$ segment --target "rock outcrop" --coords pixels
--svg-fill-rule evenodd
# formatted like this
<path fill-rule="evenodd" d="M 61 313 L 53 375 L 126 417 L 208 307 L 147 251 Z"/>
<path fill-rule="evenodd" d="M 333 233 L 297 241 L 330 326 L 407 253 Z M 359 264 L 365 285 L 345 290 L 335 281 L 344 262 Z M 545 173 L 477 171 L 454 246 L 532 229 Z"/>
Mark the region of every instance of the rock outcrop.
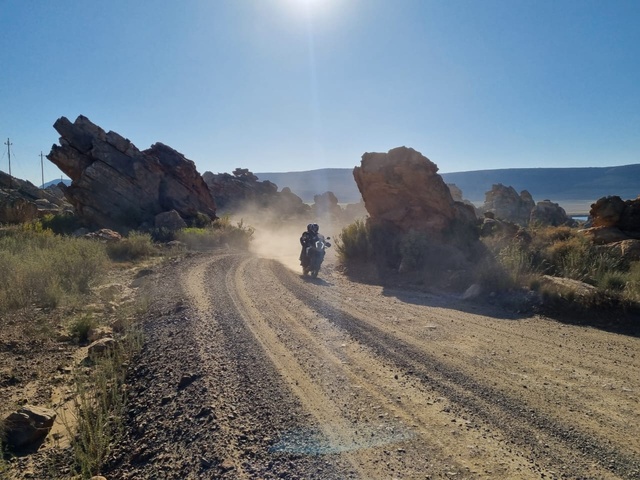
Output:
<path fill-rule="evenodd" d="M 567 215 L 565 210 L 560 205 L 549 200 L 544 200 L 537 203 L 531 211 L 530 216 L 529 223 L 548 226 L 560 226 L 564 225 L 569 226 L 575 226 L 576 222 Z"/>
<path fill-rule="evenodd" d="M 416 150 L 405 147 L 398 147 L 386 153 L 366 153 L 362 156 L 361 167 L 354 167 L 354 177 L 370 216 L 369 222 L 374 225 L 391 226 L 403 233 L 412 231 L 422 232 L 439 242 L 456 227 L 474 225 L 476 216 L 471 207 L 455 201 L 441 176 L 437 174 L 438 168 L 435 164 Z"/>
<path fill-rule="evenodd" d="M 249 212 L 258 213 L 262 210 L 269 210 L 269 214 L 284 218 L 307 215 L 311 208 L 288 188 L 284 188 L 281 192 L 278 192 L 278 186 L 269 181 L 259 181 L 257 177 L 247 169 L 237 168 L 232 174 L 205 172 L 203 177 L 221 211 L 228 213 Z"/>
<path fill-rule="evenodd" d="M 25 405 L 17 411 L 10 414 L 4 421 L 4 426 L 7 443 L 14 449 L 30 448 L 36 446 L 43 441 L 52 427 L 56 416 L 55 412 L 46 408 L 29 405 Z"/>
<path fill-rule="evenodd" d="M 508 187 L 501 184 L 495 184 L 490 191 L 486 192 L 484 206 L 480 209 L 484 212 L 492 212 L 497 219 L 504 220 L 522 226 L 528 225 L 532 209 L 535 207 L 535 203 L 530 193 L 524 189 L 519 195 L 514 188 L 510 186 Z"/>
<path fill-rule="evenodd" d="M 64 200 L 59 187 L 52 187 L 45 189 L 41 189 L 26 181 L 10 176 L 4 172 L 0 172 L 0 223 L 22 223 L 31 221 L 49 213 L 54 214 L 72 211 L 72 206 Z"/>
<path fill-rule="evenodd" d="M 338 200 L 334 193 L 329 191 L 319 195 L 314 195 L 314 203 L 311 207 L 317 219 L 325 218 L 329 218 L 334 222 L 339 223 L 343 221 L 344 211 L 340 205 Z"/>
<path fill-rule="evenodd" d="M 364 201 L 360 200 L 360 202 L 356 203 L 350 203 L 344 206 L 344 210 L 345 218 L 345 222 L 351 223 L 358 219 L 362 219 L 366 217 L 368 213 L 365 207 Z"/>
<path fill-rule="evenodd" d="M 54 127 L 61 136 L 59 146 L 54 145 L 47 158 L 71 178 L 71 185 L 63 188 L 65 196 L 75 208 L 78 215 L 88 226 L 109 228 L 120 231 L 136 228 L 152 227 L 156 216 L 161 213 L 174 210 L 190 225 L 200 214 L 215 219 L 216 205 L 204 181 L 196 169 L 195 164 L 173 149 L 161 143 L 156 143 L 146 150 L 140 151 L 127 139 L 112 131 L 106 132 L 83 116 L 79 116 L 73 124 L 64 116 L 55 122 Z"/>
<path fill-rule="evenodd" d="M 589 213 L 592 227 L 582 231 L 591 236 L 594 242 L 600 244 L 605 244 L 617 242 L 633 239 L 640 239 L 640 197 L 633 200 L 623 200 L 618 196 L 610 196 L 600 198 L 592 205 Z"/>

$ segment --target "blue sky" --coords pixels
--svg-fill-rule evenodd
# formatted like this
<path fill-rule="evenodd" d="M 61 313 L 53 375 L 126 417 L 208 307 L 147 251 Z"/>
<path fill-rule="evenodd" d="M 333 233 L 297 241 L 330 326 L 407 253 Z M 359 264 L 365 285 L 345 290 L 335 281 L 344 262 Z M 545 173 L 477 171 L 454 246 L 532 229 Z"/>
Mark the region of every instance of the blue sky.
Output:
<path fill-rule="evenodd" d="M 0 58 L 3 73 L 0 83 L 0 140 L 12 139 L 12 175 L 41 184 L 40 152 L 47 154 L 59 138 L 52 126 L 57 117 L 84 115 L 103 128 L 121 133 L 142 150 L 159 141 L 176 149 L 195 162 L 199 171 L 228 172 L 243 166 L 255 172 L 308 170 L 328 167 L 353 168 L 366 151 L 385 151 L 403 145 L 415 148 L 436 163 L 442 172 L 521 167 L 558 167 L 624 165 L 640 162 L 640 1 L 498 0 L 148 0 L 1 1 Z M 55 166 L 45 159 L 45 182 L 61 175 Z M 0 170 L 9 171 L 6 145 L 1 145 Z"/>

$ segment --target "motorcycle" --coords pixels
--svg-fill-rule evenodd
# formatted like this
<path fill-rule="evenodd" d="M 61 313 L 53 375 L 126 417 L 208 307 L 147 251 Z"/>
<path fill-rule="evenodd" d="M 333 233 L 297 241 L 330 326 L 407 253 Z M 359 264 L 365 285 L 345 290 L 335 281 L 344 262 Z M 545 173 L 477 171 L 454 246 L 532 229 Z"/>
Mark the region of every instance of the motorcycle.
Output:
<path fill-rule="evenodd" d="M 331 237 L 325 237 L 322 235 L 318 235 L 316 241 L 311 245 L 306 248 L 306 252 L 307 260 L 306 264 L 302 266 L 303 270 L 303 275 L 311 274 L 312 278 L 317 278 L 321 265 L 324 259 L 326 248 L 332 247 L 328 241 Z"/>

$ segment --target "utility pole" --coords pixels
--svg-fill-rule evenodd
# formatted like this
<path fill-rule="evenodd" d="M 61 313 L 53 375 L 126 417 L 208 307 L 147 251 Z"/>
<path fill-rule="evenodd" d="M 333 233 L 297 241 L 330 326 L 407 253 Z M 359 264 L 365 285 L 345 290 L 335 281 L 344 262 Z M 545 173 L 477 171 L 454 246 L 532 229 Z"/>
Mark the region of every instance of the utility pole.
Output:
<path fill-rule="evenodd" d="M 9 138 L 7 138 L 7 142 L 4 144 L 7 145 L 8 150 L 8 154 L 9 174 L 9 187 L 11 190 L 12 186 L 11 165 L 10 156 L 10 147 L 12 144 Z"/>
<path fill-rule="evenodd" d="M 40 154 L 41 164 L 42 182 L 42 187 L 44 190 L 44 178 L 43 161 L 43 156 L 42 150 Z"/>

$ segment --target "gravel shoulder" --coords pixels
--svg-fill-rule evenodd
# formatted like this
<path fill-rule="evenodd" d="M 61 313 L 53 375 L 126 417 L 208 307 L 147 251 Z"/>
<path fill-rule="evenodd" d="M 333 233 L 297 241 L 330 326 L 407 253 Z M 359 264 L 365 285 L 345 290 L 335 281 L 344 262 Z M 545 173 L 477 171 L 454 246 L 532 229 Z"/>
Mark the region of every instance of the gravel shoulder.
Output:
<path fill-rule="evenodd" d="M 109 478 L 557 478 L 638 478 L 640 474 L 640 407 L 640 339 L 589 328 L 563 324 L 538 316 L 516 316 L 454 297 L 378 287 L 349 281 L 328 262 L 316 281 L 304 277 L 281 262 L 230 251 L 192 255 L 157 268 L 142 287 L 153 300 L 145 323 L 146 343 L 130 374 L 130 404 L 127 439 L 117 447 L 105 476 Z"/>

